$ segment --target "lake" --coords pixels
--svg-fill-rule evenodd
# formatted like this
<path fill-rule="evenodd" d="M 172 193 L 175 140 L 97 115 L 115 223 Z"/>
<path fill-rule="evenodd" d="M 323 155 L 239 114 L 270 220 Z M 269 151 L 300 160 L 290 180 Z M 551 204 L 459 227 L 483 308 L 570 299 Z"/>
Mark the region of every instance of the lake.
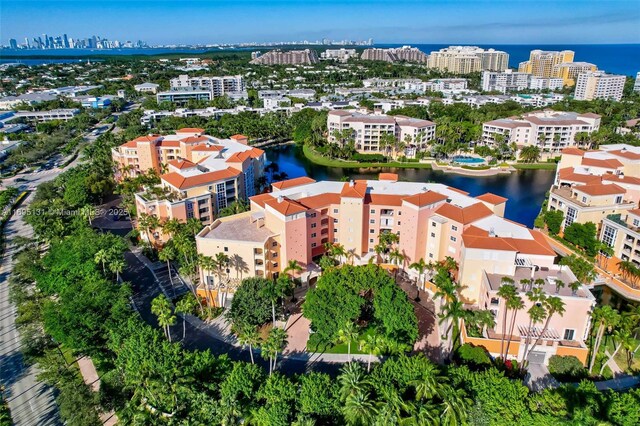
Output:
<path fill-rule="evenodd" d="M 277 163 L 281 172 L 286 172 L 289 178 L 308 176 L 318 180 L 340 180 L 346 176 L 352 179 L 376 179 L 381 171 L 397 173 L 400 180 L 418 182 L 439 182 L 469 192 L 473 197 L 489 192 L 508 198 L 505 215 L 506 218 L 523 224 L 531 228 L 545 198 L 545 194 L 551 186 L 555 172 L 551 170 L 520 170 L 509 175 L 504 175 L 485 177 L 472 177 L 446 173 L 429 169 L 397 169 L 393 168 L 359 169 L 346 169 L 321 166 L 312 163 L 304 157 L 301 149 L 294 145 L 266 148 L 267 160 Z"/>

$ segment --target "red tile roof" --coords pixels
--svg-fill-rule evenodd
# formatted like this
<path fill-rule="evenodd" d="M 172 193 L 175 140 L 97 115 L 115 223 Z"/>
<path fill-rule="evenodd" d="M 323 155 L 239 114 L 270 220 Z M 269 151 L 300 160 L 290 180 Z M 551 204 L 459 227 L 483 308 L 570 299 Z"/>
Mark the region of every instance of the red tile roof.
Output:
<path fill-rule="evenodd" d="M 247 150 L 243 152 L 237 152 L 232 155 L 228 158 L 227 157 L 226 162 L 230 163 L 231 162 L 235 163 L 239 162 L 241 163 L 250 158 L 250 154 Z"/>
<path fill-rule="evenodd" d="M 282 198 L 274 198 L 270 200 L 265 201 L 265 205 L 271 207 L 280 213 L 287 216 L 307 211 L 308 209 L 303 205 L 296 201 L 284 197 Z"/>
<path fill-rule="evenodd" d="M 462 236 L 465 247 L 470 248 L 489 250 L 514 251 L 521 253 L 536 255 L 555 256 L 556 254 L 544 237 L 537 231 L 529 230 L 533 239 L 523 239 L 500 237 L 493 237 L 480 235 L 477 228 L 470 233 L 466 229 Z"/>
<path fill-rule="evenodd" d="M 447 199 L 447 196 L 434 191 L 427 191 L 404 198 L 404 202 L 405 201 L 416 206 L 421 207 L 443 201 Z"/>
<path fill-rule="evenodd" d="M 365 203 L 374 205 L 387 206 L 401 206 L 404 197 L 402 195 L 388 194 L 372 194 L 370 193 L 365 195 Z"/>
<path fill-rule="evenodd" d="M 437 214 L 463 224 L 468 224 L 485 217 L 492 215 L 493 213 L 487 206 L 482 203 L 477 203 L 467 207 L 463 208 L 448 203 L 444 203 L 434 212 Z"/>
<path fill-rule="evenodd" d="M 340 195 L 343 197 L 362 198 L 366 195 L 367 185 L 366 181 L 347 182 L 344 185 Z"/>
<path fill-rule="evenodd" d="M 623 176 L 608 174 L 606 174 L 602 176 L 602 180 L 604 181 L 611 182 L 618 182 L 627 184 L 640 185 L 640 178 L 629 176 Z"/>
<path fill-rule="evenodd" d="M 237 134 L 233 135 L 229 138 L 235 140 L 248 139 L 248 137 L 244 135 L 240 134 Z"/>
<path fill-rule="evenodd" d="M 340 204 L 341 199 L 339 194 L 335 193 L 325 193 L 299 199 L 298 202 L 311 209 L 316 209 L 328 206 L 333 204 L 336 205 Z"/>
<path fill-rule="evenodd" d="M 178 169 L 182 169 L 194 167 L 196 166 L 196 164 L 188 160 L 184 159 L 181 159 L 177 160 L 172 160 L 167 163 L 169 165 L 174 167 Z"/>
<path fill-rule="evenodd" d="M 398 174 L 392 173 L 380 173 L 379 176 L 379 180 L 382 181 L 388 181 L 397 182 L 399 177 Z"/>
<path fill-rule="evenodd" d="M 574 190 L 579 191 L 592 196 L 597 196 L 618 194 L 622 194 L 627 193 L 625 189 L 615 184 L 607 184 L 595 183 L 593 184 L 583 185 L 574 187 Z"/>
<path fill-rule="evenodd" d="M 585 153 L 586 152 L 582 150 L 574 147 L 566 147 L 568 148 L 564 148 L 561 152 L 563 154 L 572 155 L 576 155 L 583 156 Z"/>
<path fill-rule="evenodd" d="M 185 189 L 210 184 L 217 181 L 232 178 L 237 176 L 241 173 L 239 171 L 231 168 L 228 168 L 224 170 L 214 171 L 186 177 L 176 172 L 167 173 L 161 176 L 161 179 L 178 189 Z"/>
<path fill-rule="evenodd" d="M 201 128 L 184 128 L 176 130 L 176 133 L 196 133 L 200 134 L 204 133 L 205 130 Z"/>
<path fill-rule="evenodd" d="M 269 200 L 274 199 L 273 198 L 272 194 L 268 193 L 263 193 L 265 194 L 261 194 L 254 196 L 250 197 L 250 201 L 254 202 L 263 208 L 265 207 L 265 202 Z"/>
<path fill-rule="evenodd" d="M 181 141 L 188 144 L 202 142 L 208 142 L 211 140 L 210 139 L 204 136 L 190 136 L 185 138 L 181 139 Z"/>
<path fill-rule="evenodd" d="M 281 190 L 306 184 L 315 183 L 315 180 L 306 176 L 294 178 L 274 183 L 272 183 L 272 187 L 276 188 Z"/>
<path fill-rule="evenodd" d="M 618 156 L 632 160 L 640 160 L 640 154 L 631 151 L 625 150 L 617 150 L 615 151 L 608 151 L 610 154 Z"/>
<path fill-rule="evenodd" d="M 497 195 L 492 193 L 486 193 L 484 194 L 476 197 L 476 199 L 495 205 L 498 205 L 506 202 L 508 199 Z"/>
<path fill-rule="evenodd" d="M 161 140 L 155 145 L 158 147 L 180 147 L 180 141 L 174 140 Z"/>
<path fill-rule="evenodd" d="M 221 151 L 225 148 L 224 147 L 220 145 L 209 145 L 203 144 L 195 146 L 191 150 L 193 151 L 199 151 L 216 152 Z"/>
<path fill-rule="evenodd" d="M 578 174 L 574 172 L 575 169 L 571 167 L 568 168 L 560 169 L 558 173 L 559 179 L 563 181 L 576 182 L 587 184 L 600 182 L 601 177 L 596 175 Z"/>
<path fill-rule="evenodd" d="M 616 169 L 624 166 L 619 160 L 615 159 L 599 159 L 583 157 L 581 164 L 585 166 L 591 166 L 596 167 Z"/>

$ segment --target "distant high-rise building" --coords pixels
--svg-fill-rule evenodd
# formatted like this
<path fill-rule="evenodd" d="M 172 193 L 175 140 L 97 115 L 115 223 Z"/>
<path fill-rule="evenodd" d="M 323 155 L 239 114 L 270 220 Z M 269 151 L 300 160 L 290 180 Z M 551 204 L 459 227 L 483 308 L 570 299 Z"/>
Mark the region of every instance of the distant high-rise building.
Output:
<path fill-rule="evenodd" d="M 450 46 L 430 53 L 429 57 L 428 66 L 443 71 L 447 71 L 458 74 L 466 74 L 485 70 L 492 71 L 503 71 L 508 68 L 509 56 L 506 52 L 492 49 L 485 49 L 475 46 Z"/>
<path fill-rule="evenodd" d="M 63 44 L 65 48 L 70 48 L 70 45 L 69 40 L 67 34 L 64 34 L 63 37 Z"/>
<path fill-rule="evenodd" d="M 634 84 L 634 88 L 633 90 L 637 92 L 640 92 L 640 73 L 639 71 L 636 75 L 635 83 Z"/>
<path fill-rule="evenodd" d="M 10 48 L 13 49 L 17 49 L 18 47 L 16 39 L 10 39 L 9 42 Z"/>
<path fill-rule="evenodd" d="M 547 78 L 554 77 L 553 72 L 554 66 L 563 63 L 573 62 L 574 56 L 574 52 L 569 50 L 559 51 L 550 51 L 534 50 L 531 51 L 529 61 L 520 62 L 518 71 L 534 75 L 534 76 Z"/>
<path fill-rule="evenodd" d="M 390 62 L 397 62 L 401 61 L 423 63 L 427 63 L 428 57 L 425 53 L 416 48 L 409 46 L 404 46 L 400 48 L 388 48 L 390 49 L 373 48 L 365 49 L 361 57 L 362 60 L 372 60 Z"/>
<path fill-rule="evenodd" d="M 293 50 L 289 51 L 273 50 L 266 53 L 252 60 L 250 63 L 264 65 L 292 65 L 311 64 L 315 64 L 319 62 L 316 50 L 306 49 L 304 50 Z"/>
<path fill-rule="evenodd" d="M 574 97 L 577 100 L 610 99 L 618 101 L 622 98 L 626 77 L 623 75 L 617 75 L 607 74 L 601 71 L 593 71 L 579 74 L 577 78 L 576 87 Z"/>
<path fill-rule="evenodd" d="M 28 37 L 25 37 L 25 45 L 27 48 L 31 48 L 31 45 Z"/>
<path fill-rule="evenodd" d="M 597 70 L 597 66 L 593 64 L 585 62 L 571 62 L 567 63 L 556 64 L 553 68 L 552 75 L 553 77 L 562 78 L 566 86 L 574 86 L 577 78 L 582 73 L 595 71 Z"/>

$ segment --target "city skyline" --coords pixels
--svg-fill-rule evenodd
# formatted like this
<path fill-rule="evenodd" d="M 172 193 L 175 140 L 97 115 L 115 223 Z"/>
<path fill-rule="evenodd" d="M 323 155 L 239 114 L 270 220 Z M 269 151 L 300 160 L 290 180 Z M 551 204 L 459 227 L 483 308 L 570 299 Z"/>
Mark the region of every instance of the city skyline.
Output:
<path fill-rule="evenodd" d="M 375 39 L 377 43 L 471 43 L 482 44 L 503 42 L 548 44 L 561 43 L 640 43 L 640 31 L 637 26 L 640 15 L 636 2 L 619 0 L 608 2 L 585 1 L 581 2 L 567 1 L 548 3 L 542 8 L 539 3 L 521 3 L 518 8 L 506 7 L 507 2 L 467 1 L 424 2 L 406 1 L 390 3 L 357 1 L 315 3 L 291 0 L 268 2 L 249 0 L 230 3 L 183 2 L 115 1 L 107 5 L 98 2 L 4 1 L 1 18 L 3 44 L 13 37 L 19 41 L 32 34 L 101 34 L 108 39 L 144 40 L 151 44 L 200 44 L 273 42 L 310 39 Z M 140 25 L 141 22 L 154 22 L 154 25 Z M 189 25 L 175 25 L 180 22 L 189 22 Z M 401 13 L 403 9 L 412 13 Z"/>

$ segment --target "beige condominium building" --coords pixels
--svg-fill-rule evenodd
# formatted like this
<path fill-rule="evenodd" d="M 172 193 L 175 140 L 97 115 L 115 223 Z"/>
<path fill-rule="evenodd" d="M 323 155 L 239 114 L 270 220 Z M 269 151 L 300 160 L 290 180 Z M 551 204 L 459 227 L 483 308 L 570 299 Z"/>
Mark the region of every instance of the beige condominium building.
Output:
<path fill-rule="evenodd" d="M 554 77 L 553 71 L 555 66 L 559 64 L 573 62 L 575 52 L 569 50 L 559 51 L 552 51 L 532 50 L 528 61 L 521 62 L 517 71 L 535 75 L 534 76 L 547 78 Z"/>
<path fill-rule="evenodd" d="M 609 262 L 616 265 L 621 261 L 628 261 L 640 268 L 640 209 L 636 208 L 619 213 L 608 215 L 603 219 L 599 237 L 602 242 L 613 249 L 613 255 Z"/>
<path fill-rule="evenodd" d="M 230 139 L 218 139 L 204 134 L 203 129 L 188 128 L 178 130 L 175 135 L 153 135 L 140 137 L 111 150 L 116 166 L 116 178 L 120 180 L 128 176 L 134 176 L 152 169 L 160 175 L 160 184 L 135 194 L 137 212 L 155 216 L 162 222 L 171 219 L 176 219 L 183 222 L 190 218 L 197 218 L 205 224 L 211 223 L 219 210 L 238 200 L 246 200 L 256 194 L 257 180 L 263 175 L 266 158 L 264 151 L 247 145 L 247 137 L 240 135 L 234 136 Z M 158 230 L 152 230 L 153 239 L 158 243 L 164 242 L 169 237 Z"/>
<path fill-rule="evenodd" d="M 569 62 L 558 64 L 553 67 L 552 77 L 559 78 L 563 80 L 565 86 L 575 86 L 578 76 L 583 73 L 593 72 L 597 70 L 597 65 L 585 62 Z"/>
<path fill-rule="evenodd" d="M 404 62 L 427 63 L 428 59 L 428 55 L 416 48 L 409 46 L 405 46 L 397 48 L 390 48 L 386 49 L 378 48 L 369 48 L 364 50 L 360 59 L 365 60 L 369 60 L 389 62 L 399 62 L 404 61 Z"/>
<path fill-rule="evenodd" d="M 497 135 L 503 135 L 504 141 L 509 144 L 514 142 L 520 148 L 527 146 L 538 146 L 542 152 L 551 154 L 560 153 L 564 148 L 577 146 L 581 143 L 575 139 L 578 133 L 591 133 L 599 130 L 601 118 L 598 114 L 567 112 L 548 110 L 527 113 L 517 116 L 489 121 L 483 124 L 482 142 L 489 146 L 495 146 Z"/>
<path fill-rule="evenodd" d="M 251 211 L 215 220 L 196 236 L 198 252 L 209 257 L 224 252 L 233 262 L 228 273 L 231 280 L 237 282 L 243 277 L 272 277 L 283 271 L 291 259 L 296 261 L 304 268 L 300 275 L 303 280 L 311 280 L 321 272 L 316 262 L 326 251 L 325 244 L 341 244 L 347 254 L 339 261 L 357 264 L 380 263 L 392 268 L 401 268 L 416 279 L 418 274 L 408 266 L 421 259 L 431 263 L 452 257 L 459 265 L 457 279 L 462 286 L 462 297 L 469 306 L 491 309 L 500 324 L 505 310 L 496 294 L 503 276 L 511 277 L 518 282 L 522 278 L 543 279 L 543 290 L 550 294 L 559 294 L 573 314 L 555 318 L 543 339 L 538 360 L 544 363 L 551 354 L 574 354 L 586 360 L 584 340 L 593 299 L 584 287 L 571 291 L 560 287 L 576 281 L 569 268 L 554 265 L 555 253 L 542 234 L 504 218 L 507 199 L 490 193 L 474 197 L 463 191 L 438 183 L 400 182 L 395 174 L 383 173 L 378 180 L 361 180 L 348 182 L 318 181 L 303 177 L 272 184 L 272 192 L 251 197 Z M 402 254 L 403 260 L 391 261 L 386 252 L 376 253 L 376 246 L 382 233 L 395 233 L 400 241 L 392 248 Z M 523 315 L 515 330 L 512 357 L 517 356 L 529 331 Z M 497 325 L 494 329 L 485 330 L 481 343 L 494 353 L 504 331 Z M 215 288 L 217 279 L 208 271 L 201 271 L 203 281 Z M 435 288 L 427 281 L 424 289 L 432 292 Z M 541 332 L 539 326 L 531 332 Z"/>
<path fill-rule="evenodd" d="M 312 49 L 296 50 L 284 51 L 277 49 L 275 49 L 258 56 L 251 60 L 250 64 L 267 65 L 304 65 L 315 64 L 319 62 L 318 56 L 316 51 Z"/>
<path fill-rule="evenodd" d="M 393 152 L 394 148 L 381 146 L 380 142 L 383 135 L 388 134 L 395 136 L 396 140 L 406 144 L 404 155 L 411 157 L 415 156 L 416 152 L 426 149 L 429 142 L 435 139 L 435 132 L 436 126 L 434 122 L 403 116 L 389 116 L 381 114 L 367 114 L 344 110 L 335 110 L 329 112 L 327 119 L 328 137 L 328 142 L 343 144 L 348 143 L 349 138 L 336 138 L 336 132 L 343 132 L 351 129 L 351 138 L 355 145 L 355 149 L 361 153 L 376 153 L 389 154 Z"/>
<path fill-rule="evenodd" d="M 578 75 L 575 89 L 574 98 L 578 100 L 611 99 L 620 101 L 623 95 L 624 86 L 626 81 L 626 76 L 620 75 L 607 74 L 600 71 L 594 72 L 585 72 Z"/>
<path fill-rule="evenodd" d="M 574 148 L 564 149 L 548 199 L 548 210 L 561 210 L 564 215 L 563 228 L 573 223 L 583 223 L 592 222 L 600 229 L 603 220 L 612 215 L 625 215 L 628 211 L 636 209 L 640 200 L 640 148 L 622 144 L 604 145 L 598 151 L 585 151 Z"/>
<path fill-rule="evenodd" d="M 509 55 L 505 52 L 492 49 L 485 49 L 474 46 L 452 46 L 429 53 L 429 57 L 428 66 L 442 71 L 446 71 L 457 74 L 466 74 L 485 70 L 494 71 L 503 71 L 509 68 Z"/>

